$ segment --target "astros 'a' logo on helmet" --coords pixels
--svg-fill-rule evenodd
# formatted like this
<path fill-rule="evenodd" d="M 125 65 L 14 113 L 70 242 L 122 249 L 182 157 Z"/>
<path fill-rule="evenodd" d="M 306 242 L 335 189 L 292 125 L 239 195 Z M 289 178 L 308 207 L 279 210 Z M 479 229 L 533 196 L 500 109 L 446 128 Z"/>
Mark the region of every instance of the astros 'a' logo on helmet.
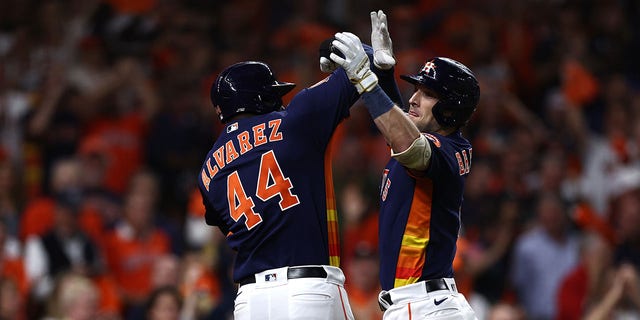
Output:
<path fill-rule="evenodd" d="M 434 62 L 433 61 L 430 61 L 426 62 L 422 69 L 419 71 L 428 77 L 432 79 L 436 80 L 436 66 Z"/>

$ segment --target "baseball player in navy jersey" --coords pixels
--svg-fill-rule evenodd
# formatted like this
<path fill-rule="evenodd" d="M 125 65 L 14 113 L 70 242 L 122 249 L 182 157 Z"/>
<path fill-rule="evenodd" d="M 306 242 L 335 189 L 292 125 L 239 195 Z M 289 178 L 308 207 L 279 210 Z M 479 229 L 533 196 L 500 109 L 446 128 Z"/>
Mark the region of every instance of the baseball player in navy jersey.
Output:
<path fill-rule="evenodd" d="M 239 286 L 234 309 L 234 319 L 354 319 L 344 287 L 345 278 L 339 266 L 338 226 L 327 146 L 338 124 L 349 115 L 349 109 L 369 83 L 352 83 L 343 70 L 338 69 L 318 83 L 297 93 L 285 109 L 282 104 L 282 96 L 291 91 L 295 84 L 278 81 L 269 66 L 261 62 L 249 61 L 231 65 L 219 74 L 211 89 L 211 101 L 225 127 L 205 159 L 199 175 L 199 186 L 206 209 L 205 219 L 207 224 L 216 226 L 223 232 L 230 247 L 237 252 L 233 270 L 233 279 Z M 387 73 L 387 78 L 393 82 L 393 73 Z"/>
<path fill-rule="evenodd" d="M 472 148 L 468 140 L 463 137 L 460 130 L 476 109 L 480 93 L 477 79 L 465 65 L 448 58 L 437 57 L 428 60 L 416 75 L 401 75 L 402 79 L 414 85 L 416 90 L 409 100 L 408 112 L 404 112 L 398 105 L 393 103 L 379 85 L 368 86 L 362 97 L 369 112 L 391 148 L 391 158 L 383 172 L 380 196 L 379 246 L 381 291 L 379 300 L 385 319 L 477 319 L 464 296 L 457 292 L 452 267 L 460 225 L 460 209 L 462 204 L 464 184 L 471 168 Z M 337 34 L 333 44 L 344 56 L 330 55 L 330 59 L 343 68 L 353 83 L 375 83 L 375 74 L 369 70 L 369 62 L 358 37 L 348 33 Z M 372 45 L 375 53 L 374 64 L 378 69 L 389 69 L 395 65 L 390 38 L 384 12 L 371 12 L 372 30 Z"/>

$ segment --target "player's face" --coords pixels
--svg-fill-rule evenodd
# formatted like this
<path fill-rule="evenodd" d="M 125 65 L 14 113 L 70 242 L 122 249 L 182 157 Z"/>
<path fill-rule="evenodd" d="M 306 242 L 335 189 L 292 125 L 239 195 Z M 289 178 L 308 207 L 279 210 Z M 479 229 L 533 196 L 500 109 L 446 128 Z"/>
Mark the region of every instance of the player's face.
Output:
<path fill-rule="evenodd" d="M 425 132 L 435 132 L 441 128 L 435 119 L 432 112 L 433 107 L 438 100 L 437 95 L 435 92 L 423 86 L 416 86 L 415 91 L 409 100 L 409 104 L 410 106 L 408 114 L 409 117 L 420 131 Z"/>

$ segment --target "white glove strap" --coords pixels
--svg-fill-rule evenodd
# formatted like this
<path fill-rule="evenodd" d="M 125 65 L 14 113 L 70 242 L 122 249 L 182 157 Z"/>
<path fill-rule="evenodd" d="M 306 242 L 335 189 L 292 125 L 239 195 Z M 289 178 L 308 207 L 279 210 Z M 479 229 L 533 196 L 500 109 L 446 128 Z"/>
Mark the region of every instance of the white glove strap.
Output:
<path fill-rule="evenodd" d="M 371 70 L 367 70 L 367 71 L 364 75 L 359 81 L 355 79 L 352 80 L 352 82 L 356 88 L 359 94 L 361 94 L 364 92 L 368 92 L 372 90 L 378 83 L 378 79 L 377 77 Z"/>

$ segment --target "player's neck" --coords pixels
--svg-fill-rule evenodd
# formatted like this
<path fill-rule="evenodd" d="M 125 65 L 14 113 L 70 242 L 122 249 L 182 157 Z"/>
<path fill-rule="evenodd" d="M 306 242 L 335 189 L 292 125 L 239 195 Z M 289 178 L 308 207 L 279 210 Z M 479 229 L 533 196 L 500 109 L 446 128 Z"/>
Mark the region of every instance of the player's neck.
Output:
<path fill-rule="evenodd" d="M 440 127 L 438 130 L 434 131 L 434 132 L 443 136 L 447 136 L 451 134 L 456 132 L 458 129 L 454 127 Z"/>

